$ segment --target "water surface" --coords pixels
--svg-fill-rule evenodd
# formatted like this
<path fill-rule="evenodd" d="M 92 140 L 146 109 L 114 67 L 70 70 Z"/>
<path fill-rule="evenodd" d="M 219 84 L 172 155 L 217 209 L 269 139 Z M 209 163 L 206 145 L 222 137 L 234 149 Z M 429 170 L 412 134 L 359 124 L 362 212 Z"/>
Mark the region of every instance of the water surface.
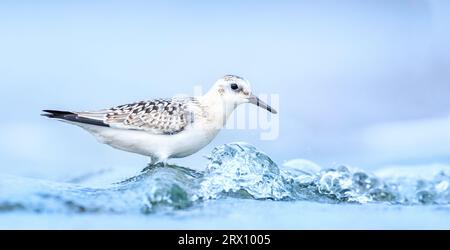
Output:
<path fill-rule="evenodd" d="M 450 228 L 450 168 L 443 167 L 428 170 L 426 174 L 407 174 L 395 169 L 385 169 L 377 174 L 368 173 L 350 166 L 340 166 L 336 168 L 324 168 L 305 160 L 292 160 L 279 167 L 270 157 L 250 144 L 241 142 L 227 144 L 214 148 L 209 157 L 204 171 L 193 170 L 183 166 L 158 164 L 148 166 L 137 175 L 112 184 L 95 184 L 95 176 L 79 178 L 76 183 L 60 183 L 6 175 L 0 178 L 0 228 L 184 228 L 260 228 L 271 229 L 312 228 Z"/>

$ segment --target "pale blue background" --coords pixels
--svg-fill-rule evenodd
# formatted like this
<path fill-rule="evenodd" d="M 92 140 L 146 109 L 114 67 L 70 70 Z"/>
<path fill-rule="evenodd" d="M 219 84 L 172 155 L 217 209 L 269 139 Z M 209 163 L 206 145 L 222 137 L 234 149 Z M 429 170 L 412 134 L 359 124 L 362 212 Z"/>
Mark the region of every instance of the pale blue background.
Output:
<path fill-rule="evenodd" d="M 250 80 L 256 92 L 280 94 L 280 135 L 276 141 L 260 141 L 258 130 L 225 130 L 206 148 L 194 156 L 174 161 L 187 166 L 202 167 L 205 155 L 216 145 L 233 141 L 247 141 L 265 151 L 279 164 L 293 158 L 305 158 L 327 166 L 347 164 L 370 170 L 384 165 L 450 163 L 450 2 L 417 0 L 400 1 L 254 1 L 123 1 L 0 1 L 0 108 L 0 172 L 52 179 L 60 179 L 85 172 L 112 167 L 128 168 L 136 172 L 149 160 L 143 157 L 119 151 L 97 143 L 90 135 L 78 128 L 39 117 L 40 110 L 46 108 L 76 110 L 91 110 L 154 97 L 168 97 L 178 93 L 192 93 L 192 86 L 199 83 L 205 90 L 219 77 L 226 74 L 238 74 Z"/>

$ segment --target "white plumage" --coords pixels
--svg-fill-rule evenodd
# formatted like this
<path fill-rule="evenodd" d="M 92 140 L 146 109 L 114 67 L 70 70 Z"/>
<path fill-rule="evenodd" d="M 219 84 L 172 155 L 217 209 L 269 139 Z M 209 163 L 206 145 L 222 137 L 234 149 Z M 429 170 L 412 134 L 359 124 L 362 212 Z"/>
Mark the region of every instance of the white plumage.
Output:
<path fill-rule="evenodd" d="M 81 127 L 93 134 L 99 141 L 118 149 L 151 157 L 151 162 L 165 161 L 169 158 L 178 158 L 188 156 L 196 152 L 211 142 L 211 141 L 225 124 L 228 117 L 238 105 L 249 102 L 259 106 L 275 114 L 277 112 L 251 94 L 250 86 L 246 80 L 238 76 L 228 75 L 217 81 L 214 85 L 205 95 L 197 97 L 179 97 L 168 99 L 157 99 L 122 105 L 108 109 L 90 112 L 73 112 L 53 110 L 44 110 L 44 116 L 61 120 Z"/>

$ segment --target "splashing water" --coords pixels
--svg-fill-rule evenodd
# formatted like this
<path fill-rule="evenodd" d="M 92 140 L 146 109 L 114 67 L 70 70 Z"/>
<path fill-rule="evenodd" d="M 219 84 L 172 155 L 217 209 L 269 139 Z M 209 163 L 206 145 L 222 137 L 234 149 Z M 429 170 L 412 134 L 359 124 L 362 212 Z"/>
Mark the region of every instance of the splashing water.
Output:
<path fill-rule="evenodd" d="M 211 199 L 221 199 L 229 197 L 245 199 L 267 199 L 281 201 L 304 200 L 325 203 L 382 203 L 402 205 L 431 204 L 450 204 L 449 171 L 444 169 L 431 178 L 425 178 L 395 176 L 382 178 L 348 166 L 341 166 L 337 168 L 322 169 L 314 163 L 303 160 L 296 160 L 286 163 L 284 167 L 280 167 L 265 154 L 247 143 L 230 143 L 215 148 L 209 156 L 205 171 L 197 171 L 174 165 L 165 166 L 161 163 L 147 167 L 139 175 L 103 188 L 90 188 L 72 184 L 65 184 L 3 175 L 0 181 L 0 212 L 21 210 L 37 212 L 75 212 L 150 213 L 159 209 L 184 209 Z"/>
<path fill-rule="evenodd" d="M 216 198 L 226 196 L 235 196 L 244 198 L 267 199 L 271 199 L 280 200 L 284 198 L 289 198 L 290 194 L 286 187 L 283 177 L 277 165 L 265 154 L 257 150 L 254 146 L 244 143 L 232 143 L 215 148 L 212 152 L 203 178 L 200 183 L 200 195 L 205 198 Z"/>

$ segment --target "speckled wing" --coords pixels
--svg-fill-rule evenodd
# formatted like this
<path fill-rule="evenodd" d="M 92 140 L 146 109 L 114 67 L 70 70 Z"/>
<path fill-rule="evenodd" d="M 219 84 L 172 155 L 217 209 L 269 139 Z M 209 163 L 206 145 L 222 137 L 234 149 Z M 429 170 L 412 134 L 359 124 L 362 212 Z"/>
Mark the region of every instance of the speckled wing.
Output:
<path fill-rule="evenodd" d="M 157 134 L 175 134 L 184 130 L 187 126 L 193 122 L 194 114 L 191 110 L 191 106 L 196 104 L 195 98 L 176 98 L 172 99 L 158 99 L 147 101 L 143 101 L 130 104 L 121 105 L 110 109 L 102 111 L 96 114 L 102 114 L 103 122 L 113 128 L 129 129 L 142 130 Z M 96 112 L 86 112 L 84 113 L 79 113 L 79 115 L 94 118 Z"/>

